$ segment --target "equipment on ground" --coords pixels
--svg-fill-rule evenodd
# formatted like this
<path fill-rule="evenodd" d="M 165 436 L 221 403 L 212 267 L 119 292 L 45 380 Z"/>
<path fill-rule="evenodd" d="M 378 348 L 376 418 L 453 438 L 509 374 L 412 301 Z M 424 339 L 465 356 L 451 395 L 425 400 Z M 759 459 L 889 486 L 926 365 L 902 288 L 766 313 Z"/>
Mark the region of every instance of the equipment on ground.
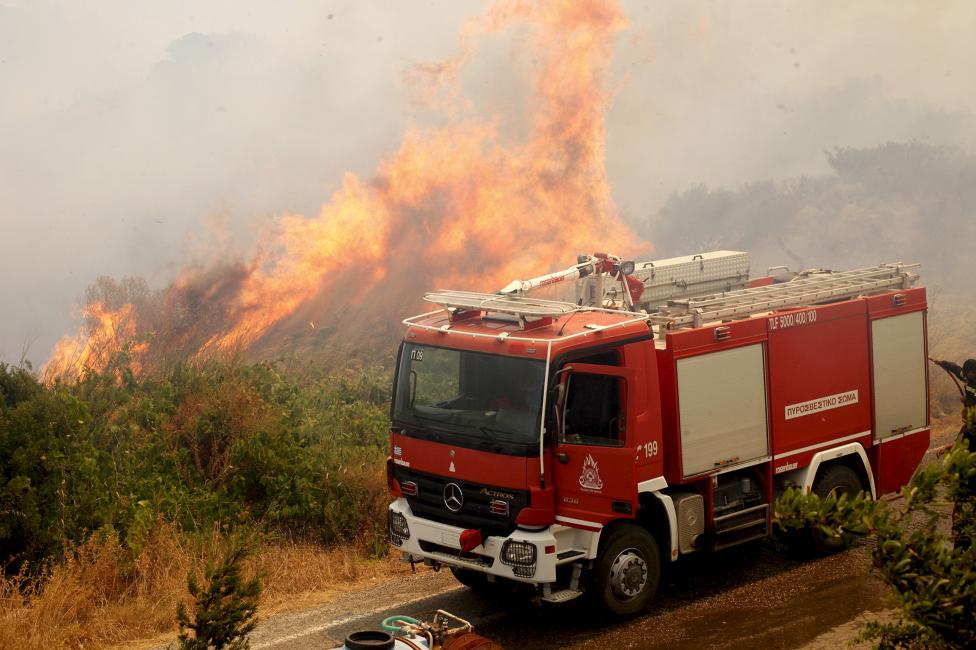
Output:
<path fill-rule="evenodd" d="M 427 622 L 403 615 L 390 616 L 382 621 L 382 630 L 364 630 L 351 633 L 346 637 L 344 645 L 334 650 L 502 650 L 501 646 L 473 632 L 473 627 L 469 622 L 443 610 L 438 610 L 431 621 Z"/>

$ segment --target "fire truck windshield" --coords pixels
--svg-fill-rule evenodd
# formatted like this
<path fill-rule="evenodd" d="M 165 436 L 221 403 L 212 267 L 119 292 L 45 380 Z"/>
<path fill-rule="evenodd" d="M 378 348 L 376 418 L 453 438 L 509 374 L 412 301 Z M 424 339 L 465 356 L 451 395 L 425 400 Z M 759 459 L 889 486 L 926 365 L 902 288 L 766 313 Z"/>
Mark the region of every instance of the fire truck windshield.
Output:
<path fill-rule="evenodd" d="M 393 416 L 397 422 L 422 428 L 446 431 L 468 436 L 508 442 L 530 444 L 538 441 L 545 363 L 535 360 L 405 343 L 401 351 Z"/>

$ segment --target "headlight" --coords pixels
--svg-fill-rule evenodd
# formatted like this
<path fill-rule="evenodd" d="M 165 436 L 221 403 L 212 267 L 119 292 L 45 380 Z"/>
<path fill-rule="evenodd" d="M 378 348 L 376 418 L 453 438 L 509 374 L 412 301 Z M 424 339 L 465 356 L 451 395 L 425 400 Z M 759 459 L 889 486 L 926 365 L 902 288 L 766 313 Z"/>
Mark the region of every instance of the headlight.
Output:
<path fill-rule="evenodd" d="M 390 509 L 389 514 L 389 530 L 390 540 L 393 545 L 398 547 L 402 545 L 404 541 L 410 537 L 410 533 L 405 516 Z"/>
<path fill-rule="evenodd" d="M 532 577 L 536 572 L 537 550 L 535 545 L 524 541 L 508 540 L 503 545 L 501 555 L 501 561 L 505 564 L 513 567 L 513 572 L 516 576 L 523 577 Z"/>

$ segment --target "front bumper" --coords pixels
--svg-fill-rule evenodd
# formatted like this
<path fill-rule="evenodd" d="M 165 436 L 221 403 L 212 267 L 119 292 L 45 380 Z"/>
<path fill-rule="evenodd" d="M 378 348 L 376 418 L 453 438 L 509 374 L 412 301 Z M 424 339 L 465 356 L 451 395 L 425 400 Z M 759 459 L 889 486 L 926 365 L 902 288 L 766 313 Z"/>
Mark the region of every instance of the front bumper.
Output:
<path fill-rule="evenodd" d="M 453 567 L 469 569 L 483 573 L 522 582 L 541 584 L 554 582 L 556 578 L 557 555 L 556 551 L 557 541 L 551 528 L 534 531 L 517 529 L 507 537 L 490 536 L 471 552 L 461 557 L 459 538 L 464 529 L 417 517 L 412 512 L 405 498 L 399 498 L 390 505 L 390 510 L 403 516 L 407 523 L 409 534 L 398 547 L 406 560 L 423 561 L 429 560 Z M 529 577 L 521 576 L 516 573 L 516 567 L 502 562 L 502 548 L 508 540 L 534 545 L 536 561 L 534 573 Z"/>

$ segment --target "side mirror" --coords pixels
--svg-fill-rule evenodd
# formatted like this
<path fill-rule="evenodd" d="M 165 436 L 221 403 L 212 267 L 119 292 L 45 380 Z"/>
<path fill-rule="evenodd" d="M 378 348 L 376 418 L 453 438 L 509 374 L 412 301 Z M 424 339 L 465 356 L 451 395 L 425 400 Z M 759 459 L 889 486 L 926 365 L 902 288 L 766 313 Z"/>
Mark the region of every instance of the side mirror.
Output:
<path fill-rule="evenodd" d="M 548 395 L 548 404 L 555 421 L 555 428 L 552 433 L 556 441 L 561 440 L 564 431 L 565 413 L 565 401 L 568 382 L 573 370 L 573 366 L 566 366 L 553 374 L 553 379 L 554 383 L 549 390 Z M 566 374 L 566 381 L 561 381 L 561 376 Z"/>

